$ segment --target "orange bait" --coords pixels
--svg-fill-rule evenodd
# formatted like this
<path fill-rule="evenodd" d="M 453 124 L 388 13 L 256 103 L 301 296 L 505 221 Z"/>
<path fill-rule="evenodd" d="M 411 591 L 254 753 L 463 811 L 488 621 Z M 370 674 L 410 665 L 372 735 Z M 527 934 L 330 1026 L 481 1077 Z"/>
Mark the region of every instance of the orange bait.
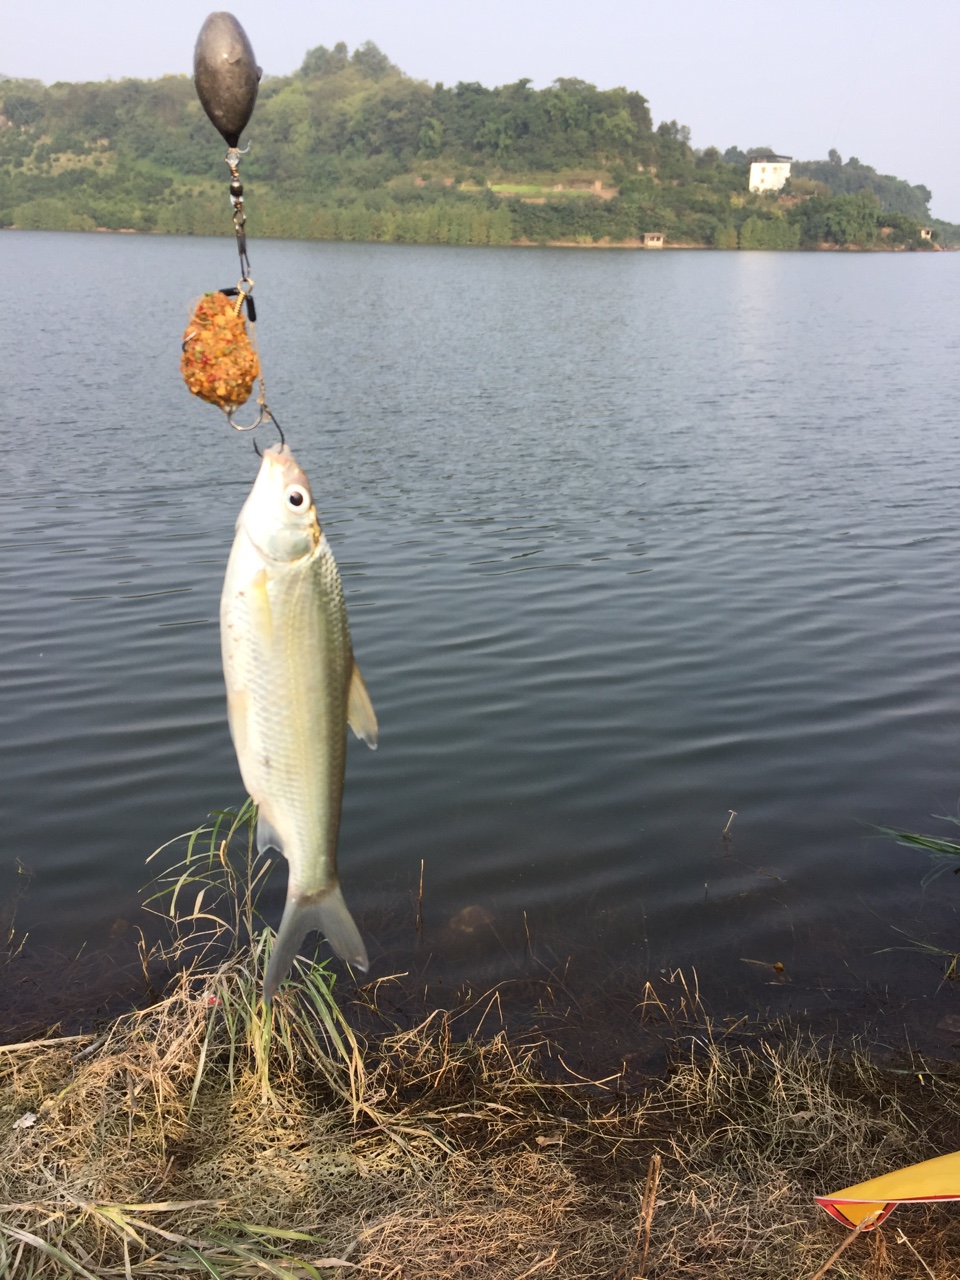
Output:
<path fill-rule="evenodd" d="M 180 370 L 189 391 L 203 400 L 217 406 L 229 414 L 248 400 L 260 371 L 259 361 L 248 334 L 245 320 L 238 312 L 237 303 L 220 292 L 207 293 L 197 304 L 183 338 Z"/>

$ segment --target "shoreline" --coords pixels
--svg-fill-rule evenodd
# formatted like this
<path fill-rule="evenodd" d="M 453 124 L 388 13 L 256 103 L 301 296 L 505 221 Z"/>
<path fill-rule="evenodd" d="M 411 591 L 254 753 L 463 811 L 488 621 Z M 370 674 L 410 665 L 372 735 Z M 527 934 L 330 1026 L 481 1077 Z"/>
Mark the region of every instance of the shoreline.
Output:
<path fill-rule="evenodd" d="M 665 959 L 668 969 L 632 964 L 593 945 L 578 948 L 549 933 L 529 937 L 525 955 L 522 936 L 509 959 L 492 952 L 486 931 L 454 934 L 442 923 L 415 938 L 396 928 L 396 921 L 375 916 L 364 918 L 364 931 L 382 940 L 381 954 L 374 956 L 370 985 L 390 980 L 396 1003 L 427 1019 L 453 1001 L 465 1001 L 479 985 L 497 987 L 503 1016 L 520 1028 L 534 1025 L 540 1012 L 538 1001 L 543 975 L 563 971 L 562 986 L 573 1010 L 581 1010 L 577 1033 L 558 1023 L 557 1034 L 587 1073 L 602 1074 L 627 1062 L 641 1063 L 648 1041 L 622 1014 L 642 1002 L 644 991 L 668 972 L 704 973 L 697 986 L 715 1018 L 787 1026 L 810 1035 L 876 1044 L 887 1057 L 911 1051 L 934 1055 L 950 1054 L 960 1034 L 960 1021 L 953 984 L 943 981 L 942 967 L 915 958 L 899 979 L 882 969 L 865 974 L 849 970 L 840 986 L 815 969 L 778 966 L 726 956 L 720 969 L 712 969 L 706 957 Z M 162 957 L 164 930 L 154 921 L 132 917 L 125 930 L 99 946 L 84 944 L 74 955 L 16 938 L 0 958 L 0 1044 L 57 1034 L 83 1034 L 130 1010 L 145 1008 L 176 974 Z M 316 939 L 304 951 L 319 963 L 332 960 L 327 946 Z M 343 985 L 350 986 L 348 973 L 336 964 Z"/>
<path fill-rule="evenodd" d="M 665 243 L 657 248 L 650 248 L 638 239 L 615 241 L 605 237 L 598 241 L 566 240 L 535 241 L 527 239 L 518 239 L 502 245 L 472 244 L 452 245 L 448 242 L 434 241 L 415 242 L 405 241 L 368 240 L 259 236 L 260 240 L 279 240 L 284 243 L 301 243 L 377 244 L 421 247 L 485 249 L 490 248 L 550 248 L 637 251 L 656 253 L 664 251 L 696 251 L 726 253 L 785 253 L 806 254 L 822 252 L 831 253 L 939 253 L 960 252 L 960 245 L 947 246 L 932 242 L 925 247 L 883 244 L 863 246 L 854 244 L 842 245 L 825 242 L 818 245 L 792 249 L 759 249 L 721 248 L 711 245 L 688 242 Z M 212 233 L 208 236 L 123 228 L 99 227 L 88 229 L 49 228 L 39 229 L 0 225 L 0 232 L 55 233 L 53 234 L 164 236 L 177 239 L 228 238 L 227 233 Z"/>
<path fill-rule="evenodd" d="M 512 1026 L 497 988 L 424 1014 L 388 977 L 336 995 L 327 969 L 304 962 L 267 1017 L 259 998 L 265 950 L 262 936 L 216 965 L 186 964 L 151 1005 L 77 1036 L 49 1036 L 0 1047 L 1 1252 L 12 1238 L 35 1280 L 76 1274 L 238 1277 L 259 1270 L 290 1278 L 355 1274 L 362 1280 L 428 1280 L 613 1277 L 766 1280 L 813 1273 L 845 1242 L 845 1275 L 860 1280 L 910 1274 L 919 1256 L 930 1274 L 945 1275 L 960 1252 L 960 1224 L 946 1205 L 902 1206 L 887 1225 L 858 1240 L 816 1207 L 813 1197 L 960 1146 L 960 1065 L 907 1050 L 883 1062 L 845 1036 L 832 1043 L 787 1025 L 713 1016 L 692 978 L 678 972 L 647 982 L 620 1014 L 645 1038 L 644 1060 L 591 1073 L 561 1032 L 582 1029 L 591 1014 L 571 1001 L 561 976 L 545 975 L 528 987 L 539 1013 L 529 1026 Z"/>

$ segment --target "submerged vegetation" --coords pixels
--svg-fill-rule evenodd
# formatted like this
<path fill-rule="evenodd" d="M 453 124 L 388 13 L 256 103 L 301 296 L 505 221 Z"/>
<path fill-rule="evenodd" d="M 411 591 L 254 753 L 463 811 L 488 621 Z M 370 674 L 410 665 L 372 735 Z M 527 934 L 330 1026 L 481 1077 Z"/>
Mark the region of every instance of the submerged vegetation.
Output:
<path fill-rule="evenodd" d="M 250 206 L 251 226 L 259 236 L 452 244 L 565 243 L 634 243 L 647 232 L 663 232 L 668 242 L 721 248 L 930 247 L 920 236 L 920 224 L 934 225 L 947 243 L 960 238 L 960 229 L 930 222 L 928 189 L 880 174 L 855 158 L 799 163 L 783 194 L 748 192 L 749 162 L 769 148 L 693 150 L 688 129 L 672 121 L 654 126 L 646 98 L 624 88 L 604 90 L 572 77 L 536 91 L 527 80 L 492 89 L 473 83 L 430 85 L 406 76 L 369 41 L 350 54 L 344 44 L 310 50 L 298 72 L 263 81 L 243 171 L 257 195 Z M 126 229 L 184 234 L 222 234 L 226 231 L 220 146 L 186 75 L 155 80 L 56 85 L 10 80 L 0 83 L 0 226 L 65 230 Z"/>
<path fill-rule="evenodd" d="M 803 1040 L 787 1029 L 713 1023 L 699 1001 L 695 982 L 675 973 L 636 992 L 630 1017 L 661 1045 L 662 1063 L 639 1075 L 624 1068 L 595 1081 L 572 1069 L 556 1036 L 558 1007 L 570 1019 L 559 976 L 540 982 L 535 1015 L 519 1030 L 506 1027 L 498 990 L 447 1010 L 415 1011 L 396 978 L 341 992 L 326 964 L 303 962 L 267 1012 L 259 997 L 271 936 L 257 921 L 255 899 L 269 866 L 254 853 L 249 807 L 187 837 L 183 861 L 162 873 L 153 907 L 169 916 L 174 937 L 164 956 L 172 974 L 169 989 L 149 1007 L 114 1020 L 101 1033 L 0 1045 L 0 1275 L 6 1278 L 215 1276 L 524 1279 L 528 1277 L 776 1278 L 817 1274 L 840 1245 L 848 1244 L 834 1274 L 882 1280 L 909 1274 L 947 1275 L 960 1247 L 960 1230 L 942 1206 L 909 1206 L 867 1236 L 846 1235 L 813 1205 L 813 1195 L 960 1144 L 960 1070 L 907 1058 L 897 1069 L 877 1067 L 865 1053 Z"/>
<path fill-rule="evenodd" d="M 895 839 L 904 846 L 928 851 L 931 856 L 931 867 L 923 881 L 925 886 L 941 875 L 949 871 L 956 875 L 960 873 L 960 841 L 950 838 L 889 828 L 880 828 L 881 833 Z M 939 820 L 960 827 L 960 818 L 939 814 Z"/>

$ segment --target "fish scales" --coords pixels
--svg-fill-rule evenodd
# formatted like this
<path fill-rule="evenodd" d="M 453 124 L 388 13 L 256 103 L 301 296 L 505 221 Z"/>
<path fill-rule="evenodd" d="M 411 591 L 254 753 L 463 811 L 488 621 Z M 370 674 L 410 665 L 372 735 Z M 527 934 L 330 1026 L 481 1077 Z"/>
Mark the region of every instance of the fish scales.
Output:
<path fill-rule="evenodd" d="M 347 666 L 352 663 L 350 640 L 335 564 L 329 550 L 321 544 L 312 572 L 283 569 L 271 574 L 264 585 L 253 588 L 260 596 L 255 608 L 269 614 L 265 628 L 247 624 L 247 635 L 265 637 L 251 647 L 248 722 L 255 726 L 255 746 L 249 757 L 249 788 L 257 797 L 262 815 L 275 831 L 283 831 L 290 846 L 290 884 L 300 891 L 321 891 L 333 869 L 322 859 L 297 858 L 295 850 L 332 847 L 337 841 L 345 763 Z M 309 778 L 317 781 L 308 789 L 304 784 Z"/>
<path fill-rule="evenodd" d="M 239 517 L 221 599 L 221 638 L 230 727 L 244 784 L 259 808 L 258 848 L 278 847 L 289 861 L 287 901 L 264 984 L 264 997 L 270 1000 L 288 971 L 305 935 L 314 927 L 322 930 L 338 955 L 360 969 L 367 969 L 366 951 L 340 891 L 336 865 L 348 723 L 373 748 L 377 742 L 376 718 L 353 655 L 342 587 L 334 558 L 317 519 L 308 481 L 285 445 L 265 451 L 259 475 Z"/>

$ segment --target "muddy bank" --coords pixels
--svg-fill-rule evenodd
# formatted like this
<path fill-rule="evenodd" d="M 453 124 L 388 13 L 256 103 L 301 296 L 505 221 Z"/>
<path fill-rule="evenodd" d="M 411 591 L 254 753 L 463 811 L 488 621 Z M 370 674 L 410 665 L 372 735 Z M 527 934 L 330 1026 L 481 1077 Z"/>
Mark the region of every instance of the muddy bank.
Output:
<path fill-rule="evenodd" d="M 391 979 L 383 990 L 398 1023 L 408 1027 L 437 1011 L 461 1006 L 485 991 L 496 989 L 503 1025 L 514 1033 L 547 1025 L 586 1076 L 601 1075 L 656 1054 L 645 1028 L 634 1016 L 650 984 L 662 984 L 681 968 L 697 985 L 704 1004 L 720 1024 L 786 1025 L 813 1036 L 868 1043 L 876 1060 L 888 1060 L 909 1050 L 940 1056 L 953 1054 L 960 1043 L 960 987 L 945 977 L 950 956 L 904 949 L 860 957 L 827 940 L 808 966 L 742 957 L 719 974 L 717 967 L 688 957 L 673 967 L 652 966 L 644 958 L 612 956 L 601 945 L 519 926 L 510 928 L 481 907 L 471 905 L 448 920 L 414 922 L 387 912 L 363 917 L 363 934 L 375 944 L 372 980 Z M 163 942 L 168 936 L 157 917 L 145 911 L 130 921 L 118 921 L 100 943 L 66 954 L 13 935 L 0 960 L 0 1043 L 96 1031 L 120 1015 L 155 1002 L 177 976 L 179 962 L 170 962 Z M 322 958 L 330 952 L 314 935 L 304 953 Z M 356 991 L 346 971 L 337 964 L 341 991 Z"/>

